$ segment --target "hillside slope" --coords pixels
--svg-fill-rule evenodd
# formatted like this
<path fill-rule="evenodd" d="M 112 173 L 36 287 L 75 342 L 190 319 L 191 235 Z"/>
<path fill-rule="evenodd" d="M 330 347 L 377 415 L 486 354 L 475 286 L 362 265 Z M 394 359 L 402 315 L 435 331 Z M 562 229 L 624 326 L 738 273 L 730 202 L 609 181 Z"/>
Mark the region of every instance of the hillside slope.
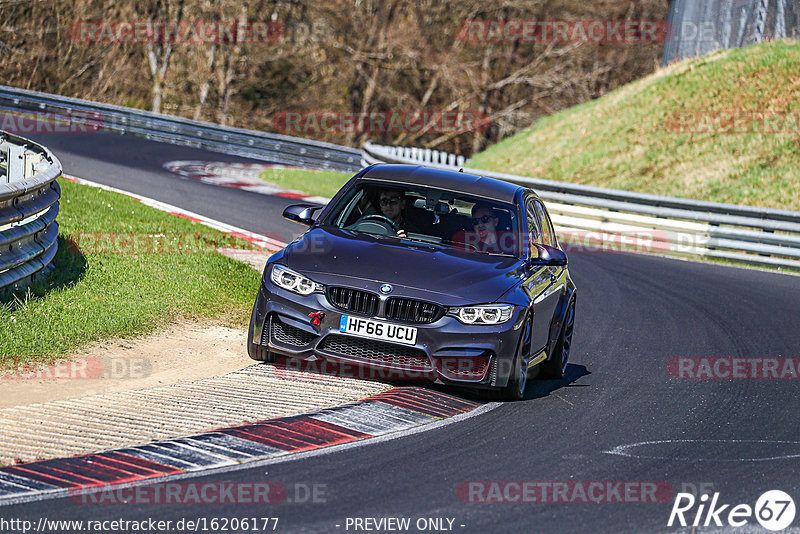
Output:
<path fill-rule="evenodd" d="M 800 43 L 778 42 L 719 52 L 700 58 L 679 62 L 595 100 L 546 117 L 525 130 L 475 155 L 469 162 L 470 167 L 599 186 L 721 202 L 800 210 Z"/>

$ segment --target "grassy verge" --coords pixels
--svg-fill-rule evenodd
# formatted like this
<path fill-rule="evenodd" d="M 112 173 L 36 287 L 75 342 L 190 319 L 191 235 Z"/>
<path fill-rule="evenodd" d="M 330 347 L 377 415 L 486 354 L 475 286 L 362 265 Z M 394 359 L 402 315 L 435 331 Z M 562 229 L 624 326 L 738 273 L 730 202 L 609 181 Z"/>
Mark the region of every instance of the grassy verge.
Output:
<path fill-rule="evenodd" d="M 468 166 L 490 170 L 607 187 L 721 202 L 800 210 L 800 70 L 800 44 L 778 42 L 719 52 L 678 63 L 630 84 L 599 99 L 544 118 L 531 127 L 475 155 Z M 736 113 L 743 122 L 735 123 L 722 113 Z"/>
<path fill-rule="evenodd" d="M 59 245 L 55 270 L 48 279 L 30 289 L 27 294 L 0 305 L 0 366 L 26 361 L 48 361 L 68 354 L 81 346 L 96 340 L 143 335 L 176 318 L 218 318 L 227 324 L 246 325 L 260 276 L 250 267 L 214 252 L 217 246 L 251 247 L 247 243 L 200 225 L 145 206 L 126 196 L 62 181 Z"/>
<path fill-rule="evenodd" d="M 260 174 L 260 178 L 267 182 L 283 187 L 316 196 L 331 198 L 353 175 L 335 171 L 302 169 L 277 169 L 267 169 Z"/>

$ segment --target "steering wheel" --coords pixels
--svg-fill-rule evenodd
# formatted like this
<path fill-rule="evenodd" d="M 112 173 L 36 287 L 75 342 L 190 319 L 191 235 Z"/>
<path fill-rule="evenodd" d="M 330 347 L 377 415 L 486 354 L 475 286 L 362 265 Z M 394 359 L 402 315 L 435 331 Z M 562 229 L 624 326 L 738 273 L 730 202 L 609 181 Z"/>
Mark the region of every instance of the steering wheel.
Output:
<path fill-rule="evenodd" d="M 400 230 L 400 226 L 393 220 L 385 216 L 378 214 L 373 214 L 362 217 L 349 228 L 369 233 L 370 228 L 374 226 L 383 230 L 387 235 L 391 230 L 391 233 L 395 233 Z M 370 232 L 373 233 L 382 233 L 380 232 Z"/>

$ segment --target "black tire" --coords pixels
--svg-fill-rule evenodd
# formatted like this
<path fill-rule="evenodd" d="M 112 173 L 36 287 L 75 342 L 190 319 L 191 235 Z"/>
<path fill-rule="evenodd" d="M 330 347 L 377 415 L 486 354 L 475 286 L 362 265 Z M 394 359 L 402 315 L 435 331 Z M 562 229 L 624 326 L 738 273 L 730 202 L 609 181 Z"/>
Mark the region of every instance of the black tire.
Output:
<path fill-rule="evenodd" d="M 565 320 L 552 356 L 542 364 L 542 374 L 544 378 L 561 379 L 564 377 L 571 349 L 574 323 L 575 303 L 573 300 L 569 305 L 565 316 Z"/>
<path fill-rule="evenodd" d="M 508 401 L 518 401 L 524 399 L 528 383 L 528 363 L 530 355 L 531 331 L 531 324 L 530 319 L 526 319 L 526 325 L 519 340 L 518 347 L 514 360 L 512 372 L 507 385 L 501 392 L 502 399 Z"/>
<path fill-rule="evenodd" d="M 248 354 L 252 360 L 267 362 L 275 362 L 275 354 L 271 352 L 268 348 L 254 342 L 253 337 L 253 333 L 255 325 L 257 302 L 253 310 L 248 330 L 247 342 Z"/>

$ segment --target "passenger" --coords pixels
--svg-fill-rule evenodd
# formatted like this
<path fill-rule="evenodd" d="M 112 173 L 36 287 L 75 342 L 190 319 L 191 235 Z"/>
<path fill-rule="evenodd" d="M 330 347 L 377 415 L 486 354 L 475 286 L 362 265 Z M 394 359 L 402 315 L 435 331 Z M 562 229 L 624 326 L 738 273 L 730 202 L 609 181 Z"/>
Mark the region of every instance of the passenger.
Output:
<path fill-rule="evenodd" d="M 490 206 L 482 204 L 475 204 L 472 209 L 472 217 L 470 221 L 473 227 L 474 232 L 466 242 L 475 247 L 478 251 L 485 252 L 499 253 L 501 252 L 498 240 L 497 229 L 499 218 L 495 215 L 494 211 Z"/>

